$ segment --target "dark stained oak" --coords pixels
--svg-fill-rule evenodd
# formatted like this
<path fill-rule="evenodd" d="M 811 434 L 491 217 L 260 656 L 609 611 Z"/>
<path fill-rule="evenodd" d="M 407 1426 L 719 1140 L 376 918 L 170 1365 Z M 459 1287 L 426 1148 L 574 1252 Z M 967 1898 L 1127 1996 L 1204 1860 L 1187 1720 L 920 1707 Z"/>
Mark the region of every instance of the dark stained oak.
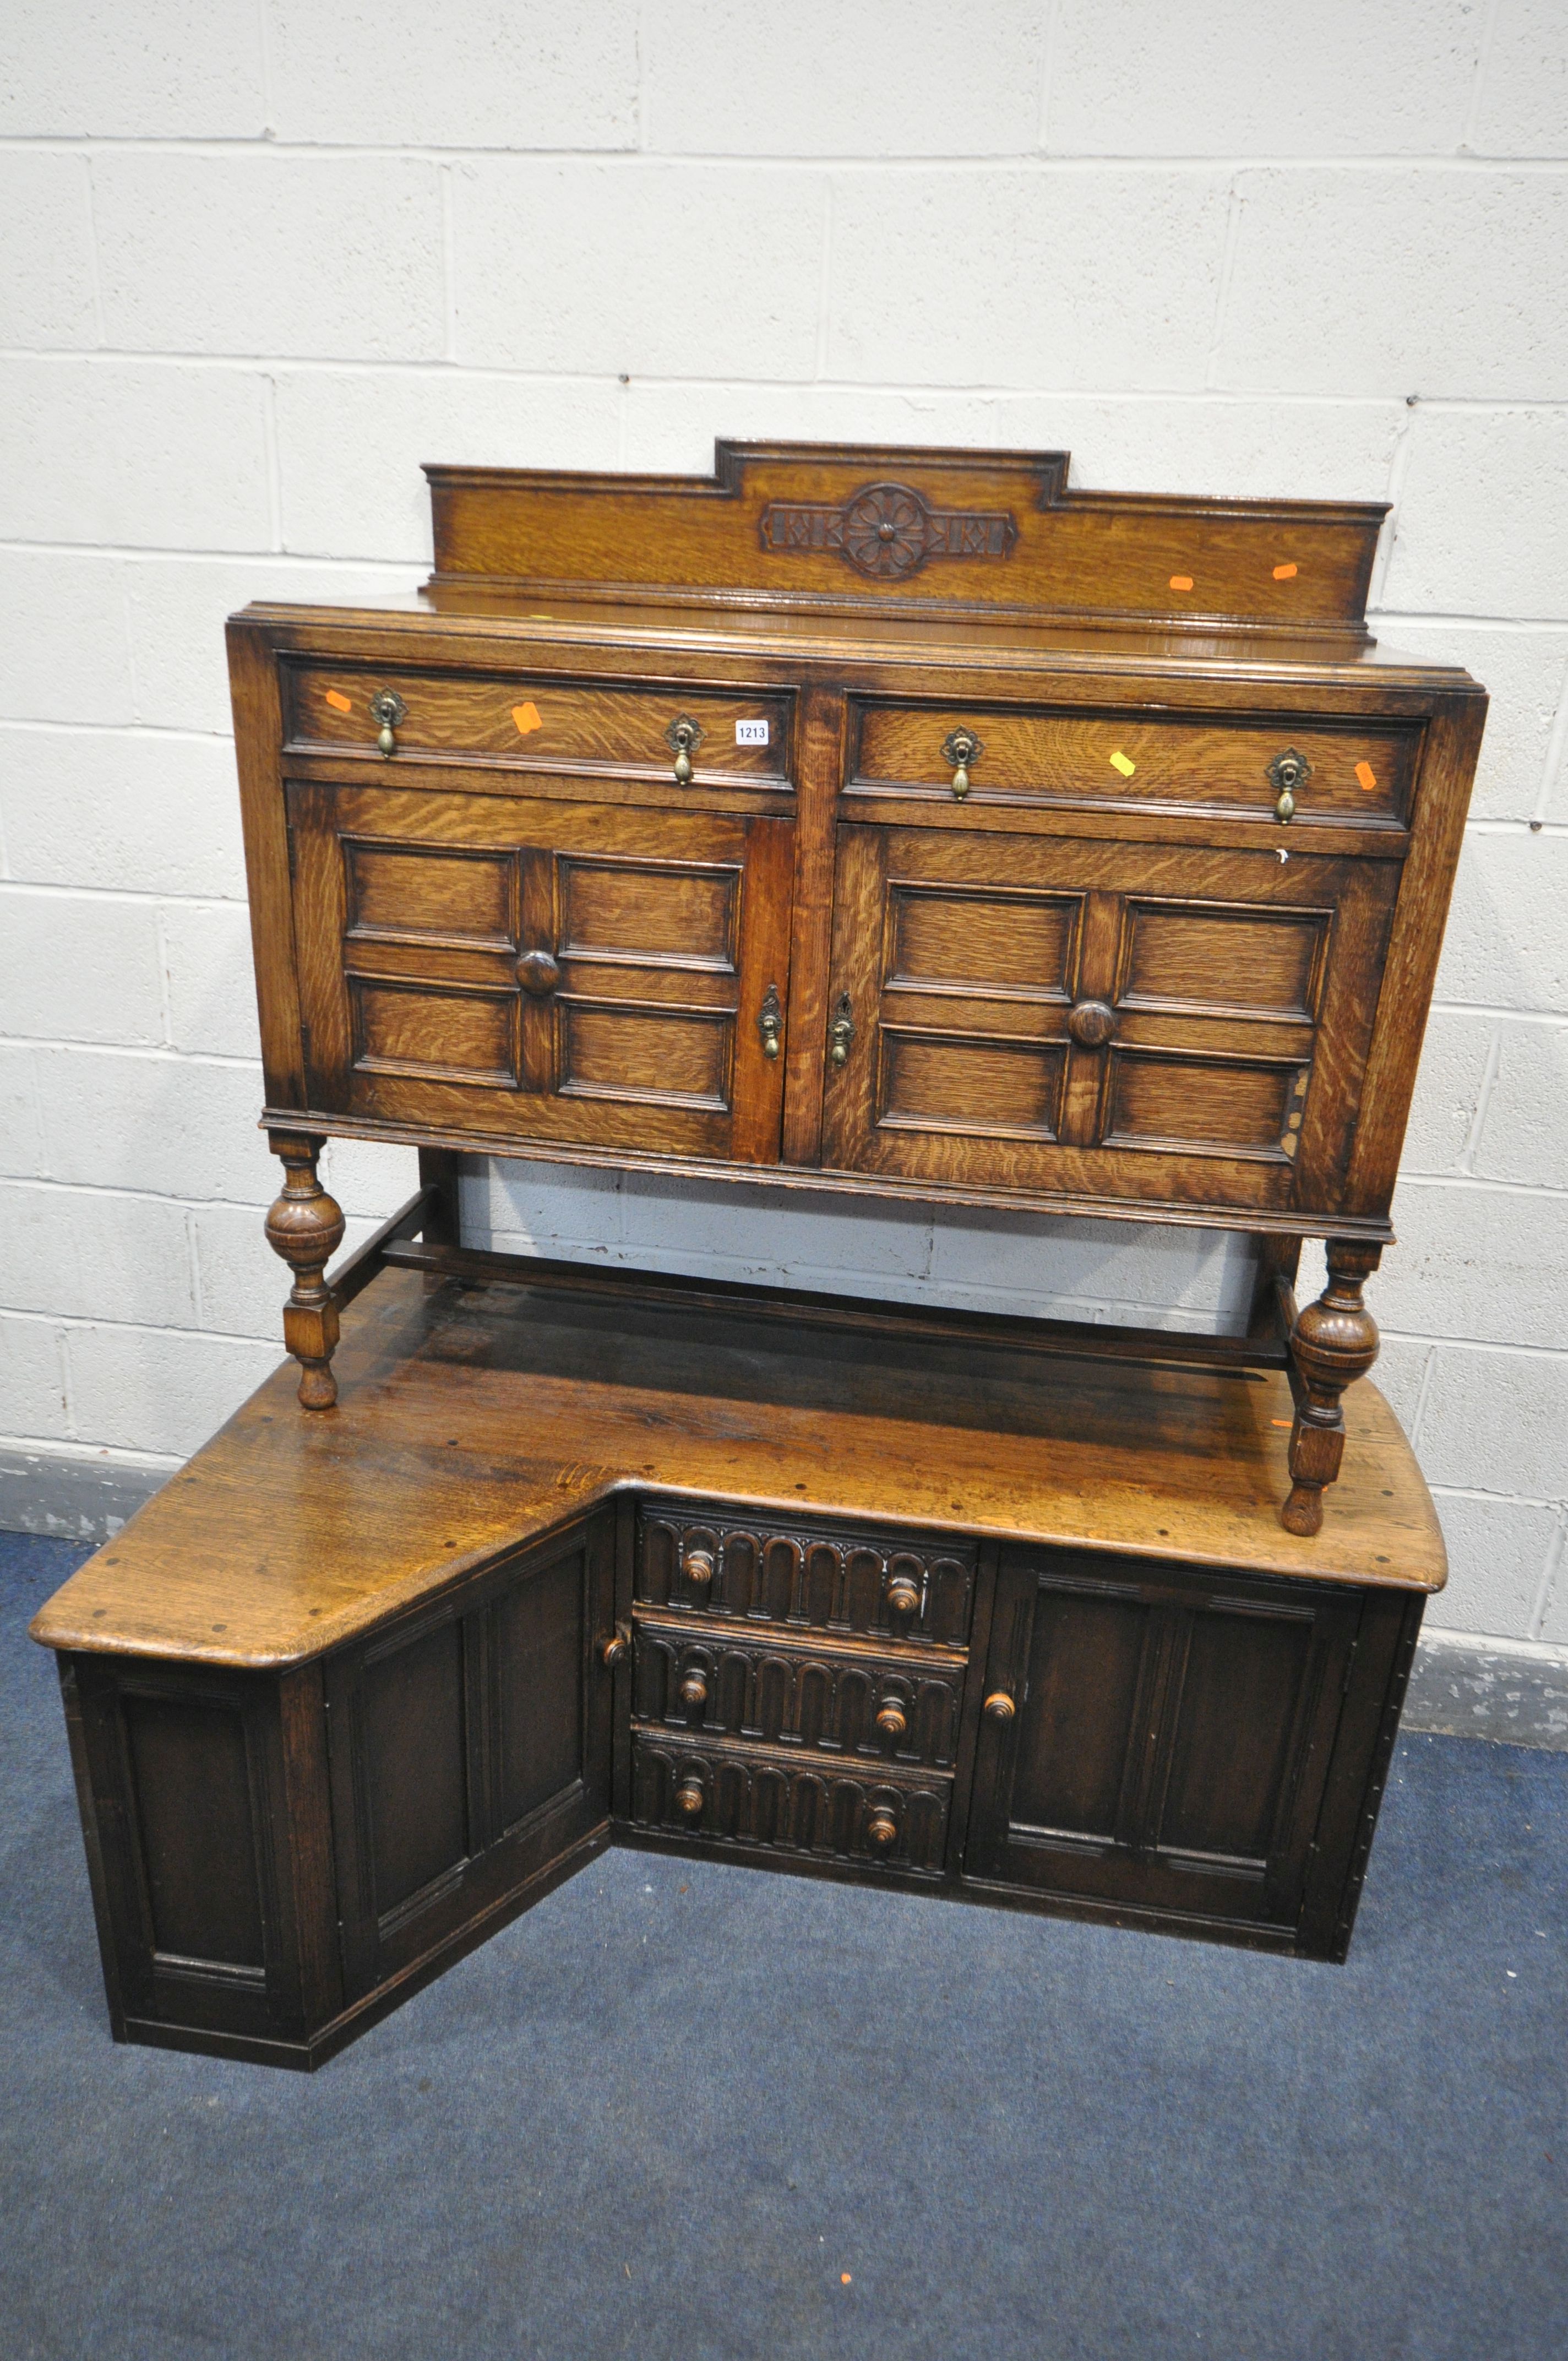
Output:
<path fill-rule="evenodd" d="M 383 1267 L 345 1307 L 336 1407 L 300 1418 L 288 1366 L 41 1610 L 33 1635 L 59 1653 L 115 2035 L 308 2069 L 612 1840 L 1343 1958 L 1424 1594 L 1443 1580 L 1442 1542 L 1408 1444 L 1369 1384 L 1346 1395 L 1353 1459 L 1315 1543 L 1285 1532 L 1273 1510 L 1292 1430 L 1284 1373 L 1085 1357 L 1022 1322 L 976 1323 L 832 1302 L 765 1322 L 748 1292 L 545 1267 L 532 1286 Z M 440 1224 L 439 1171 L 386 1236 Z"/>

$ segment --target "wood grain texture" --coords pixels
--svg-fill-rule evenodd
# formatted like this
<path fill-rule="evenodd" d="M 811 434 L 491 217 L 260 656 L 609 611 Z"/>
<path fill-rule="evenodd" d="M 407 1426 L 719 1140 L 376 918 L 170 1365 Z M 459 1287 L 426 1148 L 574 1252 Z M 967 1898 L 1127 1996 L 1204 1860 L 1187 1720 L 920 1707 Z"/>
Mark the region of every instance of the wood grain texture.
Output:
<path fill-rule="evenodd" d="M 1413 1456 L 1380 1394 L 1362 1381 L 1344 1396 L 1349 1449 L 1317 1541 L 1299 1540 L 1277 1526 L 1292 1404 L 1283 1376 L 1023 1362 L 1006 1353 L 813 1334 L 761 1338 L 749 1319 L 584 1306 L 510 1287 L 434 1286 L 415 1274 L 385 1272 L 345 1314 L 338 1409 L 318 1419 L 299 1416 L 287 1369 L 269 1380 L 220 1433 L 39 1611 L 32 1632 L 45 1646 L 240 1666 L 280 1667 L 311 1660 L 445 1588 L 500 1548 L 530 1541 L 611 1493 L 637 1490 L 929 1532 L 1007 1537 L 1334 1581 L 1433 1589 L 1445 1578 L 1442 1535 Z"/>
<path fill-rule="evenodd" d="M 1157 617 L 1178 628 L 1222 620 L 1289 630 L 1310 626 L 1359 637 L 1383 505 L 1299 501 L 1231 501 L 1068 491 L 1068 455 L 718 442 L 712 478 L 566 475 L 543 472 L 430 467 L 437 577 L 521 582 L 543 591 L 565 583 L 604 585 L 623 597 L 644 591 L 854 610 L 900 603 L 976 615 L 1043 609 L 1089 618 Z M 781 532 L 771 507 L 840 511 L 884 486 L 938 515 L 980 515 L 993 524 L 985 554 L 954 555 L 952 535 L 927 533 L 902 579 L 891 542 L 869 572 L 852 559 L 853 535 Z M 1173 577 L 1190 580 L 1190 588 L 1174 594 Z"/>

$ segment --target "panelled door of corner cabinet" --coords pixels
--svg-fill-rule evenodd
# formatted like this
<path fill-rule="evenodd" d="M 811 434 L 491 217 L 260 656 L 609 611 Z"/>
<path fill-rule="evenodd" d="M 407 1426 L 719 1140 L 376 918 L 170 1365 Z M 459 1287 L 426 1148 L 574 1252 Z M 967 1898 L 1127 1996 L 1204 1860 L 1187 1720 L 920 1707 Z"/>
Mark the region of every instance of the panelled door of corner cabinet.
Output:
<path fill-rule="evenodd" d="M 297 938 L 310 1103 L 320 1111 L 424 1128 L 573 1145 L 665 1150 L 750 1163 L 778 1157 L 784 1060 L 777 1052 L 787 991 L 793 825 L 786 819 L 656 810 L 507 796 L 293 783 L 288 788 Z"/>
<path fill-rule="evenodd" d="M 1255 851 L 845 824 L 839 832 L 823 1162 L 829 1167 L 964 1185 L 1240 1208 L 1330 1207 L 1348 1160 L 1399 869 L 1398 860 Z"/>
<path fill-rule="evenodd" d="M 1299 1910 L 1361 1609 L 1355 1594 L 1224 1576 L 1156 1576 L 1078 1552 L 1005 1552 L 998 1577 L 964 1866 L 969 1880 L 1289 1927 Z"/>
<path fill-rule="evenodd" d="M 508 1559 L 437 1604 L 332 1660 L 325 1676 L 334 1831 L 345 1989 L 350 1999 L 419 1960 L 467 1924 L 548 1873 L 606 1823 L 609 1808 L 612 1680 L 600 1661 L 603 1639 L 613 1629 L 613 1516 L 601 1512 L 569 1532 Z"/>

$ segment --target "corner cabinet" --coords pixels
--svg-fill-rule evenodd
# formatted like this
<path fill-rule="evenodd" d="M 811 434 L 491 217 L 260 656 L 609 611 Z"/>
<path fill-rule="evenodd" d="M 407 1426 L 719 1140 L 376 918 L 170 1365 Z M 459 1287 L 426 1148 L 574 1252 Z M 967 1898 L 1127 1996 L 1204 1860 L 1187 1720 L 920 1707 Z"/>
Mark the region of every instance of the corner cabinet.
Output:
<path fill-rule="evenodd" d="M 1258 1239 L 1259 1287 L 1248 1335 L 1213 1347 L 1289 1373 L 1295 1406 L 1286 1527 L 1312 1535 L 1343 1452 L 1343 1389 L 1376 1355 L 1361 1287 L 1391 1235 L 1388 1212 L 1486 705 L 1467 675 L 1376 651 L 1363 620 L 1381 508 L 1341 503 L 1168 500 L 1071 492 L 1065 456 L 723 444 L 711 480 L 432 468 L 437 567 L 417 613 L 250 608 L 229 629 L 266 1074 L 266 1122 L 289 1176 L 268 1232 L 295 1274 L 284 1326 L 308 1409 L 330 1409 L 341 1290 L 324 1277 L 343 1222 L 315 1175 L 321 1140 L 337 1132 L 422 1149 L 425 1267 L 461 1268 L 453 1159 L 464 1152 L 573 1159 L 840 1191 L 1245 1230 Z M 1331 1281 L 1320 1302 L 1296 1304 L 1295 1257 L 1305 1235 L 1327 1240 Z M 1126 1351 L 1126 1335 L 1088 1330 L 1072 1349 Z"/>

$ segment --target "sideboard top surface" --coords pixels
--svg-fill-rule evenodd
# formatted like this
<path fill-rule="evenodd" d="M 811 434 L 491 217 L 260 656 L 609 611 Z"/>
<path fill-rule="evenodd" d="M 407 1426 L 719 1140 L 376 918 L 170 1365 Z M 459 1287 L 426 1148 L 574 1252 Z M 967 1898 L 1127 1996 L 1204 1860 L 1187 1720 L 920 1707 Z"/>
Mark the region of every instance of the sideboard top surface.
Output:
<path fill-rule="evenodd" d="M 545 1286 L 474 1285 L 384 1270 L 345 1316 L 336 1411 L 302 1417 L 290 1364 L 274 1373 L 218 1435 L 39 1611 L 32 1635 L 45 1645 L 264 1669 L 310 1660 L 439 1590 L 466 1571 L 617 1491 L 667 1492 L 769 1509 L 1323 1580 L 1434 1591 L 1446 1578 L 1442 1532 L 1413 1455 L 1384 1398 L 1365 1380 L 1344 1397 L 1349 1445 L 1320 1536 L 1303 1541 L 1279 1526 L 1292 1400 L 1283 1374 L 1129 1365 L 832 1333 L 810 1326 L 764 1331 L 743 1314 L 585 1301 Z"/>

